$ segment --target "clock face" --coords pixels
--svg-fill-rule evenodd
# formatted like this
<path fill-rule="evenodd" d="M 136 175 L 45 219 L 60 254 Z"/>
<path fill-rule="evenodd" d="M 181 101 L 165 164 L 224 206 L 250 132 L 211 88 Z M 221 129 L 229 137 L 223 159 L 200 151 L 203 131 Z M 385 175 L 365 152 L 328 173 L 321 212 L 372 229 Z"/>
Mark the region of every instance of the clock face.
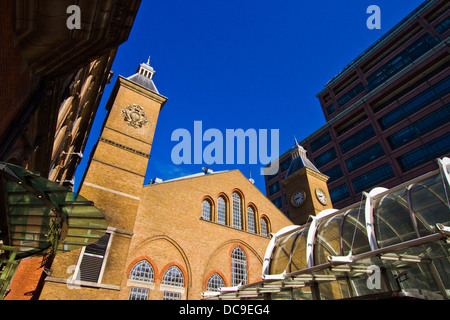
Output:
<path fill-rule="evenodd" d="M 304 191 L 300 191 L 295 193 L 294 193 L 291 198 L 291 202 L 293 206 L 298 207 L 304 203 L 306 195 Z"/>
<path fill-rule="evenodd" d="M 327 198 L 324 191 L 322 189 L 318 188 L 314 191 L 316 191 L 316 196 L 320 203 L 323 203 L 321 204 L 326 205 L 328 203 L 328 199 Z"/>

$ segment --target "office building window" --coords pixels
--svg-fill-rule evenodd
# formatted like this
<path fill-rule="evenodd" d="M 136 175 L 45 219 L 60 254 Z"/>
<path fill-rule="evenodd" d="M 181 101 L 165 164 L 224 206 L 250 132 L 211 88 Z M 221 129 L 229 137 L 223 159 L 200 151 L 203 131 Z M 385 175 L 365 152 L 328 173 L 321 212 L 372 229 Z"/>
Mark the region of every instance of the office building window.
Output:
<path fill-rule="evenodd" d="M 289 167 L 291 163 L 292 159 L 290 156 L 289 158 L 288 158 L 280 163 L 280 172 L 282 172 L 286 171 Z"/>
<path fill-rule="evenodd" d="M 360 192 L 365 190 L 378 184 L 379 183 L 389 179 L 395 176 L 394 175 L 391 165 L 387 163 L 374 169 L 352 180 L 353 185 L 355 192 Z"/>
<path fill-rule="evenodd" d="M 339 165 L 337 165 L 333 167 L 322 173 L 329 177 L 328 183 L 329 183 L 343 176 L 343 172 L 341 166 Z"/>
<path fill-rule="evenodd" d="M 384 155 L 384 151 L 382 147 L 378 142 L 370 147 L 365 149 L 357 154 L 353 156 L 345 161 L 349 172 L 351 172 L 367 164 Z"/>
<path fill-rule="evenodd" d="M 337 158 L 337 156 L 335 148 L 334 147 L 323 153 L 314 159 L 314 162 L 317 167 L 320 167 L 324 165 Z"/>
<path fill-rule="evenodd" d="M 232 286 L 236 286 L 240 284 L 247 284 L 247 259 L 245 253 L 241 247 L 238 246 L 233 249 L 231 256 L 231 273 L 232 271 L 231 278 Z"/>
<path fill-rule="evenodd" d="M 316 139 L 314 140 L 310 143 L 310 147 L 312 152 L 315 152 L 324 146 L 331 142 L 331 136 L 329 132 L 326 132 Z"/>
<path fill-rule="evenodd" d="M 340 124 L 335 127 L 335 130 L 338 137 L 349 131 L 360 124 L 361 123 L 365 121 L 368 117 L 365 111 L 364 110 L 360 110 L 360 111 L 354 114 L 349 118 Z"/>
<path fill-rule="evenodd" d="M 275 206 L 280 209 L 281 207 L 282 209 L 282 201 L 281 197 L 279 197 L 273 200 L 272 201 Z"/>
<path fill-rule="evenodd" d="M 226 201 L 223 196 L 220 196 L 218 199 L 218 223 L 225 225 L 226 223 Z"/>
<path fill-rule="evenodd" d="M 363 143 L 365 143 L 371 138 L 375 136 L 375 132 L 372 126 L 370 125 L 360 130 L 348 138 L 339 143 L 340 149 L 343 154 L 355 148 Z"/>
<path fill-rule="evenodd" d="M 449 30 L 450 26 L 450 17 L 447 17 L 445 20 L 440 23 L 435 27 L 436 31 L 440 34 L 444 34 L 445 32 Z"/>
<path fill-rule="evenodd" d="M 340 186 L 332 189 L 329 191 L 331 200 L 334 203 L 336 203 L 348 197 L 349 197 L 349 192 L 348 188 L 346 184 L 344 184 Z"/>
<path fill-rule="evenodd" d="M 278 177 L 278 172 L 272 175 L 266 175 L 267 179 L 267 181 L 270 181 L 275 178 Z"/>
<path fill-rule="evenodd" d="M 423 36 L 414 43 L 404 50 L 398 55 L 367 77 L 368 85 L 366 89 L 369 92 L 388 80 L 393 76 L 402 70 L 413 62 L 419 58 L 440 42 L 439 38 L 433 36 L 426 34 Z"/>
<path fill-rule="evenodd" d="M 360 83 L 357 85 L 337 100 L 339 106 L 341 107 L 351 100 L 359 94 L 365 90 L 364 85 L 361 83 Z"/>
<path fill-rule="evenodd" d="M 220 288 L 225 287 L 225 283 L 223 279 L 218 273 L 214 273 L 208 280 L 207 282 L 207 286 L 206 290 L 208 291 L 212 291 L 216 292 L 220 291 Z"/>
<path fill-rule="evenodd" d="M 432 87 L 419 94 L 416 96 L 387 114 L 378 120 L 382 129 L 385 130 L 389 128 L 411 115 L 432 103 L 438 100 L 443 97 L 450 92 L 450 76 L 449 76 Z"/>
<path fill-rule="evenodd" d="M 420 147 L 416 148 L 401 156 L 397 159 L 403 171 L 407 171 L 416 167 L 426 162 L 431 161 L 438 157 L 446 154 L 450 152 L 450 133 L 448 133 L 436 139 L 435 139 Z"/>
<path fill-rule="evenodd" d="M 412 124 L 397 132 L 388 137 L 387 140 L 392 150 L 394 150 L 404 145 L 409 142 L 414 140 L 421 136 L 441 126 L 450 122 L 450 104 L 446 104 L 446 105 L 442 107 L 430 114 L 418 120 Z"/>
<path fill-rule="evenodd" d="M 237 229 L 241 229 L 242 227 L 242 215 L 241 200 L 241 196 L 236 192 L 235 191 L 232 195 L 232 227 L 233 227 Z"/>
<path fill-rule="evenodd" d="M 336 110 L 335 106 L 334 105 L 334 104 L 329 105 L 331 106 L 326 107 L 327 114 L 329 115 L 333 114 Z"/>
<path fill-rule="evenodd" d="M 274 183 L 275 184 L 270 185 L 268 189 L 269 189 L 269 196 L 271 196 L 276 193 L 280 190 L 280 185 L 278 181 Z"/>

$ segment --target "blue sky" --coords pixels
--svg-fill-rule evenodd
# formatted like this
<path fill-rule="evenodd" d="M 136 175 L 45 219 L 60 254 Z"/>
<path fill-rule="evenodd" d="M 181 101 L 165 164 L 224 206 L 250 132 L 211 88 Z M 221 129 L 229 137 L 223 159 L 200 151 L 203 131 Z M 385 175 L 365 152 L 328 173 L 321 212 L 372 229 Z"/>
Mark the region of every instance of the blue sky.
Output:
<path fill-rule="evenodd" d="M 91 148 L 98 138 L 101 124 L 106 113 L 104 108 L 118 75 L 127 77 L 135 73 L 139 63 L 146 62 L 151 55 L 150 63 L 156 71 L 154 81 L 160 93 L 168 98 L 158 120 L 146 178 L 146 182 L 157 177 L 165 180 L 200 172 L 203 165 L 174 165 L 171 158 L 171 151 L 178 142 L 171 141 L 172 132 L 180 127 L 193 133 L 194 121 L 202 121 L 203 131 L 213 128 L 225 133 L 226 129 L 268 129 L 278 129 L 280 154 L 293 146 L 294 136 L 300 141 L 326 123 L 316 94 L 322 90 L 325 84 L 368 47 L 423 2 L 419 0 L 344 0 L 340 1 L 272 0 L 217 1 L 213 0 L 143 0 L 128 40 L 120 46 L 112 68 L 114 75 L 112 82 L 106 88 L 85 152 L 85 156 L 77 171 L 76 183 L 80 181 Z M 259 174 L 262 164 L 248 165 L 214 165 L 208 165 L 214 171 L 238 169 L 249 178 L 250 169 L 256 186 L 265 194 L 264 177 Z M 365 24 L 370 15 L 365 12 L 370 5 L 378 5 L 381 10 L 381 30 L 369 30 Z M 203 148 L 210 143 L 204 141 Z"/>

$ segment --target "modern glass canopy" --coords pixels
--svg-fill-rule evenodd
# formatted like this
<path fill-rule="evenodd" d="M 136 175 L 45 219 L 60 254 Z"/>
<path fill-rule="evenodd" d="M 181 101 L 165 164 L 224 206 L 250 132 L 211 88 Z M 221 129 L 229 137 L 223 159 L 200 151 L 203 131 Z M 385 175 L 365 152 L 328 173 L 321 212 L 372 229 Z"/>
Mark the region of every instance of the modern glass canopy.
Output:
<path fill-rule="evenodd" d="M 99 209 L 95 208 L 93 202 L 87 200 L 81 196 L 72 192 L 67 188 L 44 178 L 34 173 L 17 166 L 0 162 L 0 172 L 1 176 L 0 191 L 0 233 L 1 245 L 16 248 L 15 259 L 19 260 L 32 255 L 48 255 L 80 248 L 96 242 L 106 233 L 107 223 L 103 214 Z"/>
<path fill-rule="evenodd" d="M 265 255 L 262 273 L 262 281 L 237 287 L 221 288 L 220 292 L 203 292 L 203 299 L 328 299 L 402 297 L 410 297 L 426 299 L 450 299 L 450 242 L 448 238 L 450 234 L 450 158 L 438 159 L 440 169 L 422 176 L 389 190 L 378 187 L 367 193 L 363 192 L 364 200 L 342 210 L 328 209 L 311 218 L 307 224 L 300 226 L 290 226 L 281 230 L 272 237 Z"/>

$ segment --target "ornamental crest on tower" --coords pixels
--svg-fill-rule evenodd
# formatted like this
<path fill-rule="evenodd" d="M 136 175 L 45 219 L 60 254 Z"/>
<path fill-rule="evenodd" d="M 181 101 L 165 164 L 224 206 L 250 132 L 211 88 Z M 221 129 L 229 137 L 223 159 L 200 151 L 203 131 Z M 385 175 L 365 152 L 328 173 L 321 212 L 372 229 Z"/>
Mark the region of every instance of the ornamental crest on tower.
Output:
<path fill-rule="evenodd" d="M 134 104 L 131 106 L 126 107 L 128 108 L 122 109 L 122 113 L 124 117 L 124 119 L 127 123 L 130 127 L 131 126 L 136 129 L 141 127 L 148 122 L 148 119 L 145 112 L 144 112 L 142 107 L 138 105 Z"/>

